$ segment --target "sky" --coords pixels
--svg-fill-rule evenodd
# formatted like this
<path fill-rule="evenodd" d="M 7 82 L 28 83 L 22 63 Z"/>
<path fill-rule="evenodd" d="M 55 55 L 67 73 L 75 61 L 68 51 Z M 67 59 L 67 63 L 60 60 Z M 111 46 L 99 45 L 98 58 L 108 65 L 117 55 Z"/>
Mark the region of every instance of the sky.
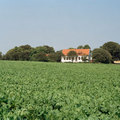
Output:
<path fill-rule="evenodd" d="M 92 49 L 97 48 L 105 43 L 105 42 L 112 41 L 116 42 L 120 44 L 120 0 L 0 0 L 0 51 L 5 54 L 8 50 L 17 46 L 28 44 L 34 47 L 38 46 L 47 45 L 54 47 L 56 51 L 57 50 L 66 49 L 71 47 L 75 48 L 80 45 L 89 44 Z"/>

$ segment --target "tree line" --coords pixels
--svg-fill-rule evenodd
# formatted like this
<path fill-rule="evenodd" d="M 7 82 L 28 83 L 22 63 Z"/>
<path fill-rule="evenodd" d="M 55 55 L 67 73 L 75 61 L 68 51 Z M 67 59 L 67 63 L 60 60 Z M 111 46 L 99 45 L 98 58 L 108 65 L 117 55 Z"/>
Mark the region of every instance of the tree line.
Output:
<path fill-rule="evenodd" d="M 16 60 L 25 61 L 39 61 L 50 62 L 48 61 L 53 62 L 60 62 L 61 60 L 62 51 L 59 51 L 55 52 L 54 48 L 46 45 L 45 46 L 41 46 L 34 48 L 29 45 L 21 45 L 23 46 L 15 47 L 14 48 L 9 50 L 5 55 L 2 55 L 2 53 L 0 53 L 0 59 L 5 60 L 14 60 L 18 61 Z"/>
<path fill-rule="evenodd" d="M 54 51 L 56 50 L 52 47 L 47 45 L 35 47 L 36 48 L 29 46 L 31 45 L 24 45 L 17 47 L 17 46 L 12 49 L 11 49 L 4 55 L 2 55 L 1 51 L 0 54 L 0 59 L 3 60 L 13 60 L 28 61 L 36 61 L 51 62 L 61 62 L 61 56 L 63 56 L 62 51 L 63 50 L 58 51 Z M 88 45 L 84 45 L 86 46 L 81 46 L 80 48 L 83 49 L 87 49 L 91 47 Z M 74 48 L 70 48 L 68 49 L 72 49 Z M 78 45 L 78 50 L 79 48 L 79 47 Z"/>
<path fill-rule="evenodd" d="M 4 55 L 2 55 L 1 51 L 0 54 L 0 59 L 3 60 L 12 60 L 29 61 L 35 61 L 52 62 L 61 62 L 61 56 L 63 56 L 62 51 L 63 50 L 58 51 L 54 51 L 56 50 L 52 47 L 47 45 L 35 47 L 36 48 L 29 46 L 31 45 L 23 45 L 18 47 L 17 46 L 12 49 L 11 49 Z M 92 51 L 91 50 L 93 61 L 93 62 L 108 63 L 113 63 L 113 61 L 115 61 L 120 60 L 120 44 L 119 44 L 115 42 L 109 41 L 111 42 L 108 42 L 104 44 L 99 48 L 97 48 Z M 68 48 L 71 49 L 90 49 L 90 47 L 88 44 L 83 46 L 81 45 L 80 45 L 76 48 Z"/>

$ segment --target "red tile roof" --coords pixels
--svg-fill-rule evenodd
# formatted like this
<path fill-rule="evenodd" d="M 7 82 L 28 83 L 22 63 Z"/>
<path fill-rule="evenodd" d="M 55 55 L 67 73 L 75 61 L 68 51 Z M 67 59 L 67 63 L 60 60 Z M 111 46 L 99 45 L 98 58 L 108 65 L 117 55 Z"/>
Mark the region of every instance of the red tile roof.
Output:
<path fill-rule="evenodd" d="M 67 54 L 71 51 L 75 51 L 78 55 L 82 56 L 87 55 L 89 55 L 90 49 L 65 49 L 61 51 L 63 52 L 62 53 L 66 56 L 67 56 Z"/>

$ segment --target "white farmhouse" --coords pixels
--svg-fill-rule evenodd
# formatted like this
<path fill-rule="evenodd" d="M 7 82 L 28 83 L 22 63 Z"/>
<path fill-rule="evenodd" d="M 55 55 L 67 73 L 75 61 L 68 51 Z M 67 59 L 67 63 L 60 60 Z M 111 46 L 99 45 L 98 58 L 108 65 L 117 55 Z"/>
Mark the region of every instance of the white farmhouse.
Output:
<path fill-rule="evenodd" d="M 91 54 L 90 49 L 64 49 L 63 51 L 62 49 L 63 56 L 61 58 L 61 62 L 64 62 L 62 63 L 67 62 L 74 62 L 79 63 L 77 62 L 82 62 L 86 61 L 87 62 L 92 61 L 92 57 Z M 68 53 L 71 51 L 75 51 L 77 54 L 77 56 L 68 56 Z M 85 57 L 85 61 L 84 59 Z"/>

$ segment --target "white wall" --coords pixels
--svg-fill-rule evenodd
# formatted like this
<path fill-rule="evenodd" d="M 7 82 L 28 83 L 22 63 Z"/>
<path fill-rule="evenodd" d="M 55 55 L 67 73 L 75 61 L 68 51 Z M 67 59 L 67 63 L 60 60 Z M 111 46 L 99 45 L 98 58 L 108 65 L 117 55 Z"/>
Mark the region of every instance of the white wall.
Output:
<path fill-rule="evenodd" d="M 67 62 L 72 62 L 72 58 L 67 56 L 62 56 L 61 58 L 61 62 L 64 62 L 62 63 Z M 75 56 L 73 62 L 83 62 L 82 57 L 83 56 L 77 56 L 77 60 Z M 88 60 L 88 55 L 87 58 Z M 79 60 L 79 58 L 80 58 L 80 59 Z M 88 61 L 87 60 L 87 62 L 88 62 Z"/>

